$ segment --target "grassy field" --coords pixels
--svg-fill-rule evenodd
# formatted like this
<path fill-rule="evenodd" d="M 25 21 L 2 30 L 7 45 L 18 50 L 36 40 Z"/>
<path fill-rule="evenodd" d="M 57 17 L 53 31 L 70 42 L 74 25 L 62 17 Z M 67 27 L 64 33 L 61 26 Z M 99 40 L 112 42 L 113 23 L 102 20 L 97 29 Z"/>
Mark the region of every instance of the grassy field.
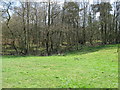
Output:
<path fill-rule="evenodd" d="M 79 51 L 75 51 L 70 53 L 67 53 L 66 56 L 49 56 L 45 57 L 39 56 L 29 56 L 25 57 L 15 56 L 4 56 L 3 59 L 3 71 L 2 69 L 3 75 L 3 88 L 117 88 L 118 86 L 118 62 L 117 45 L 107 45 L 105 46 L 100 46 L 92 48 L 93 47 L 86 47 L 86 48 Z"/>

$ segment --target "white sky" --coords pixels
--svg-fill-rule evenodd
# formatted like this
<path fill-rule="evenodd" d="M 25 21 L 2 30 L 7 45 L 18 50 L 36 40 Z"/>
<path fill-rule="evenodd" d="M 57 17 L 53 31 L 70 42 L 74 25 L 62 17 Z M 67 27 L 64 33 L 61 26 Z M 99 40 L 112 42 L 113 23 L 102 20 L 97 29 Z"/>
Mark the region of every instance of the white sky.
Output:
<path fill-rule="evenodd" d="M 61 2 L 61 3 L 65 1 L 69 1 L 67 2 L 72 1 L 78 2 L 85 1 L 90 1 L 88 2 L 93 3 L 93 1 L 98 1 L 98 0 L 49 0 L 52 2 L 57 2 L 55 1 L 60 2 Z M 48 0 L 19 0 L 21 1 L 25 2 L 25 1 L 38 2 L 48 2 Z M 103 2 L 107 1 L 112 3 L 117 0 L 100 0 L 99 1 L 103 1 Z M 19 1 L 17 0 L 5 0 L 8 1 L 14 1 L 12 2 L 17 1 Z"/>
<path fill-rule="evenodd" d="M 90 4 L 92 4 L 93 3 L 93 1 L 95 2 L 98 1 L 98 0 L 50 0 L 51 2 L 58 2 L 58 4 L 63 4 L 64 3 L 64 1 L 68 1 L 69 2 L 69 1 L 81 2 L 81 1 L 89 1 Z M 31 1 L 31 2 L 48 2 L 48 0 L 20 0 L 21 1 L 25 2 L 25 1 Z M 19 2 L 18 2 L 19 0 L 6 0 L 6 1 L 13 1 L 13 2 L 16 2 L 16 5 L 15 6 L 19 6 Z M 99 1 L 107 1 L 110 2 L 112 4 L 114 2 L 118 0 L 99 0 Z M 0 4 L 0 8 L 3 8 L 3 6 Z M 119 0 L 118 1 L 119 1 Z"/>
<path fill-rule="evenodd" d="M 0 4 L 0 8 L 3 8 L 2 4 L 1 6 Z"/>

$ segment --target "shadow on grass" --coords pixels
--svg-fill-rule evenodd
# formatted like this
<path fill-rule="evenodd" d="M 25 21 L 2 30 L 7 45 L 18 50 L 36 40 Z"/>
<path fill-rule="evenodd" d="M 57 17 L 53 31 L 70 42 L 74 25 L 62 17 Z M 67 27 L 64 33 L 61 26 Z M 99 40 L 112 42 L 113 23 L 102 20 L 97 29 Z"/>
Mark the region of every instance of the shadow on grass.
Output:
<path fill-rule="evenodd" d="M 67 55 L 73 55 L 78 54 L 76 55 L 80 54 L 78 55 L 85 54 L 95 52 L 96 52 L 100 50 L 104 50 L 102 49 L 106 50 L 112 48 L 116 48 L 117 49 L 118 48 L 118 44 L 111 44 L 113 45 L 108 45 L 94 46 L 83 46 L 81 49 L 76 51 L 66 52 Z"/>
<path fill-rule="evenodd" d="M 28 57 L 32 57 L 30 56 L 24 56 L 12 55 L 4 55 L 2 56 L 3 60 L 5 58 L 19 58 Z"/>
<path fill-rule="evenodd" d="M 94 46 L 82 46 L 82 48 L 80 50 L 74 51 L 65 52 L 65 54 L 64 52 L 65 56 L 74 55 L 76 54 L 77 55 L 85 54 L 99 51 L 100 50 L 106 49 L 105 50 L 112 48 L 116 48 L 117 49 L 118 48 L 118 44 L 111 44 L 113 45 L 108 45 Z M 29 57 L 39 57 L 37 56 L 30 56 L 32 55 L 27 56 L 23 56 L 11 55 L 5 55 L 1 57 L 4 58 L 21 58 L 26 57 L 24 58 Z M 39 56 L 42 57 L 51 57 L 49 56 Z M 61 56 L 62 56 L 62 55 L 61 54 Z"/>

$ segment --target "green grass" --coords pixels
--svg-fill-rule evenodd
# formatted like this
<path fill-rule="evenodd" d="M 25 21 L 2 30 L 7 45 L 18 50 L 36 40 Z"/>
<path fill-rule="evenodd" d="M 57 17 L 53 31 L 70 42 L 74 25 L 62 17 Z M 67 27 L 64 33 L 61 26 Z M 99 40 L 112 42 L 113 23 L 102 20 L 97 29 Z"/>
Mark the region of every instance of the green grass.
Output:
<path fill-rule="evenodd" d="M 107 45 L 105 46 L 91 47 L 87 47 L 79 51 L 76 51 L 69 53 L 68 52 L 66 56 L 50 56 L 46 57 L 38 56 L 28 56 L 24 57 L 18 56 L 4 56 L 3 59 L 3 71 L 2 69 L 3 75 L 3 88 L 118 88 L 118 62 L 117 49 L 117 45 Z"/>

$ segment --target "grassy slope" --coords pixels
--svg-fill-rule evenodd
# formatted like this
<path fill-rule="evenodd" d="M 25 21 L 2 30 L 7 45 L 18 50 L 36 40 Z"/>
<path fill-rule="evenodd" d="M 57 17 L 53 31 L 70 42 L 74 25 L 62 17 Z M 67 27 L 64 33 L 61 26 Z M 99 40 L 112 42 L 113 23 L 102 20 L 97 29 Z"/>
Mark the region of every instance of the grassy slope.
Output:
<path fill-rule="evenodd" d="M 58 56 L 40 57 L 36 56 L 22 57 L 17 57 L 7 56 L 3 57 L 3 88 L 29 88 L 54 88 L 58 87 L 56 88 L 117 88 L 118 86 L 118 64 L 117 49 L 117 45 L 109 45 L 107 46 L 103 46 L 91 48 L 86 48 L 78 52 L 72 52 L 67 54 L 67 56 Z"/>

